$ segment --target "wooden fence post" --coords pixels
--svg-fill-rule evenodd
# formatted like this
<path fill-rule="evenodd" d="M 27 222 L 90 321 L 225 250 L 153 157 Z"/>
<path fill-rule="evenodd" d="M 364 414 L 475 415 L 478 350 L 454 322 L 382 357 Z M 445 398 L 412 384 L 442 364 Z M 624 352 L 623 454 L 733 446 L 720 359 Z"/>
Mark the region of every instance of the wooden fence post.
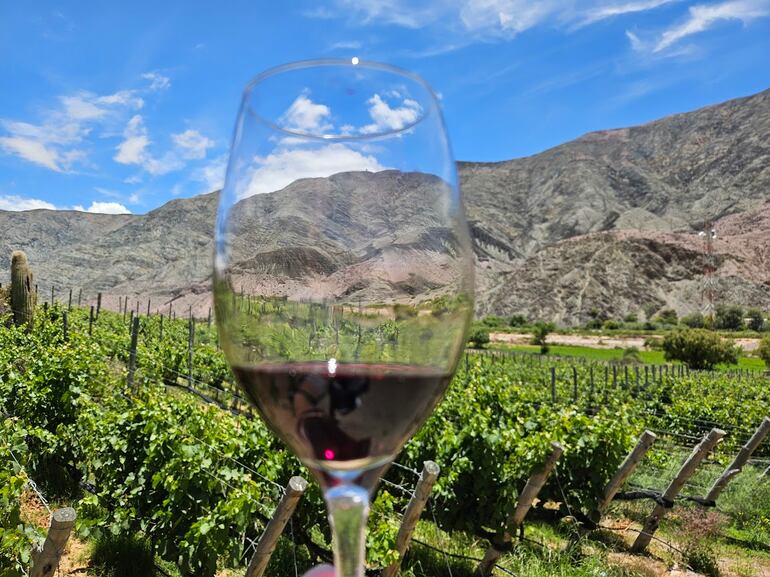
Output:
<path fill-rule="evenodd" d="M 151 313 L 151 298 L 148 297 L 147 308 L 147 316 L 149 317 Z"/>
<path fill-rule="evenodd" d="M 131 334 L 130 349 L 127 380 L 127 387 L 132 390 L 134 386 L 134 380 L 136 365 L 137 346 L 139 327 L 139 316 L 132 318 Z"/>
<path fill-rule="evenodd" d="M 65 310 L 62 315 L 63 329 L 63 337 L 64 341 L 68 341 L 68 314 Z"/>
<path fill-rule="evenodd" d="M 380 577 L 395 577 L 399 570 L 403 558 L 409 546 L 412 534 L 419 518 L 427 503 L 431 491 L 440 471 L 439 465 L 432 461 L 424 461 L 423 469 L 413 495 L 404 514 L 396 541 L 396 549 L 399 554 L 399 559 L 381 571 Z"/>
<path fill-rule="evenodd" d="M 96 317 L 98 318 L 99 313 L 100 313 L 102 301 L 102 294 L 100 291 L 97 296 L 97 298 Z"/>
<path fill-rule="evenodd" d="M 563 447 L 558 443 L 551 443 L 552 450 L 542 467 L 532 473 L 520 495 L 516 508 L 511 516 L 506 520 L 506 528 L 496 536 L 476 569 L 476 574 L 482 576 L 490 575 L 497 560 L 503 554 L 504 550 L 509 548 L 512 541 L 512 535 L 522 523 L 532 504 L 542 488 L 563 451 Z"/>
<path fill-rule="evenodd" d="M 187 378 L 188 386 L 192 388 L 193 376 L 193 357 L 194 335 L 194 320 L 190 310 L 190 314 L 188 322 L 188 374 Z"/>
<path fill-rule="evenodd" d="M 53 512 L 47 536 L 42 548 L 32 553 L 32 565 L 28 577 L 53 577 L 58 568 L 59 561 L 63 553 L 77 517 L 75 510 L 71 508 L 62 508 Z"/>
<path fill-rule="evenodd" d="M 207 320 L 207 324 L 209 329 L 211 328 L 212 314 L 211 306 L 210 308 L 209 306 Z"/>
<path fill-rule="evenodd" d="M 94 319 L 94 306 L 92 305 L 90 306 L 89 321 L 89 326 L 88 333 L 90 337 L 92 335 L 92 331 Z"/>
<path fill-rule="evenodd" d="M 706 497 L 708 501 L 715 502 L 728 483 L 740 472 L 752 454 L 770 432 L 770 417 L 765 416 L 762 421 L 750 439 L 741 448 L 736 456 L 720 477 L 714 482 Z"/>
<path fill-rule="evenodd" d="M 577 369 L 574 365 L 572 368 L 573 378 L 573 403 L 577 403 L 578 397 L 578 378 Z"/>
<path fill-rule="evenodd" d="M 159 340 L 163 340 L 163 323 L 164 317 L 162 313 L 160 314 L 159 329 Z"/>
<path fill-rule="evenodd" d="M 647 548 L 667 509 L 673 507 L 674 500 L 686 482 L 693 474 L 702 461 L 725 435 L 725 431 L 714 427 L 693 450 L 691 454 L 683 464 L 676 476 L 671 482 L 661 498 L 662 503 L 657 503 L 651 514 L 647 519 L 643 529 L 637 537 L 631 549 L 632 552 L 642 552 Z"/>
<path fill-rule="evenodd" d="M 557 403 L 556 376 L 556 370 L 553 366 L 550 368 L 551 380 L 551 397 L 552 403 Z"/>
<path fill-rule="evenodd" d="M 603 514 L 619 490 L 635 469 L 656 440 L 656 435 L 649 430 L 645 430 L 640 437 L 636 445 L 620 466 L 614 475 L 604 488 L 603 494 L 597 506 L 597 510 L 599 515 Z"/>
<path fill-rule="evenodd" d="M 79 307 L 81 306 L 82 294 L 82 288 L 79 288 L 78 295 L 77 306 Z"/>
<path fill-rule="evenodd" d="M 68 305 L 67 309 L 68 311 L 71 310 L 72 306 L 72 288 L 70 288 L 69 291 L 68 301 Z"/>
<path fill-rule="evenodd" d="M 53 306 L 55 302 L 55 288 L 53 284 L 51 287 L 51 306 Z"/>
<path fill-rule="evenodd" d="M 293 513 L 308 484 L 306 480 L 301 477 L 295 476 L 290 479 L 284 494 L 265 530 L 260 538 L 246 571 L 245 577 L 262 577 L 267 567 L 278 540 L 286 525 Z"/>

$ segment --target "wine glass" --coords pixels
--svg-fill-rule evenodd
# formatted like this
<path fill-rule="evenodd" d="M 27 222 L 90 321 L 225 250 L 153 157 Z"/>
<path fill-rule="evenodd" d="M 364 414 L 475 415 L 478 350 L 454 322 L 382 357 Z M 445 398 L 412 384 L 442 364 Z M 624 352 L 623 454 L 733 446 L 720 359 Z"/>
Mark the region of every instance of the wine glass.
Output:
<path fill-rule="evenodd" d="M 239 383 L 267 423 L 313 473 L 323 489 L 332 529 L 336 571 L 339 577 L 362 577 L 364 562 L 364 535 L 370 498 L 378 480 L 411 435 L 425 421 L 444 392 L 456 368 L 473 310 L 473 258 L 453 159 L 437 99 L 427 83 L 414 74 L 390 66 L 354 59 L 297 62 L 272 69 L 256 77 L 244 91 L 217 216 L 214 279 L 215 310 L 223 349 Z"/>

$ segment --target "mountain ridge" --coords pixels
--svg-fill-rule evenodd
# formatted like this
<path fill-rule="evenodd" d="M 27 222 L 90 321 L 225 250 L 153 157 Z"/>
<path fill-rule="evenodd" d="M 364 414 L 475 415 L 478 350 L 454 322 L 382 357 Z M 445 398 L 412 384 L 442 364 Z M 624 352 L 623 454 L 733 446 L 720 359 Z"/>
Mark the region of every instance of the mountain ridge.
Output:
<path fill-rule="evenodd" d="M 655 120 L 638 126 L 595 131 L 528 157 L 494 162 L 458 162 L 458 173 L 474 242 L 479 314 L 520 312 L 569 324 L 584 320 L 591 309 L 600 308 L 612 316 L 667 306 L 688 313 L 703 306 L 700 288 L 705 270 L 703 243 L 697 241 L 697 232 L 710 222 L 737 240 L 719 244 L 722 256 L 716 275 L 723 299 L 770 308 L 770 280 L 766 274 L 769 250 L 764 241 L 770 234 L 770 141 L 770 89 L 756 94 Z M 156 299 L 159 304 L 174 300 L 205 308 L 213 241 L 213 225 L 217 192 L 184 199 L 175 199 L 143 215 L 95 215 L 70 211 L 0 212 L 0 279 L 6 279 L 11 250 L 26 250 L 39 281 L 49 286 L 84 286 L 113 295 L 125 294 Z M 758 227 L 756 234 L 734 233 L 749 226 Z M 746 243 L 759 246 L 757 255 L 745 249 Z M 602 251 L 590 261 L 591 248 Z M 665 271 L 655 266 L 663 258 Z M 595 235 L 609 232 L 613 234 L 602 239 Z"/>

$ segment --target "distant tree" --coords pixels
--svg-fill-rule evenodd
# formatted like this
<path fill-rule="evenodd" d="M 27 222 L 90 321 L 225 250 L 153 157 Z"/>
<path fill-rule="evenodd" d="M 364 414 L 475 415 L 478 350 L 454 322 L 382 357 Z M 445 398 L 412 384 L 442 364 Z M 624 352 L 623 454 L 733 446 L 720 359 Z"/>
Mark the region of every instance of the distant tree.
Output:
<path fill-rule="evenodd" d="M 765 362 L 766 367 L 770 368 L 770 334 L 763 336 L 758 349 L 758 354 L 760 358 Z"/>
<path fill-rule="evenodd" d="M 763 313 L 757 309 L 753 308 L 748 310 L 746 314 L 748 318 L 748 322 L 747 324 L 749 329 L 758 332 L 764 330 L 765 323 L 765 319 Z"/>
<path fill-rule="evenodd" d="M 486 326 L 492 328 L 498 328 L 504 325 L 505 321 L 501 317 L 493 315 L 488 315 L 482 319 L 482 323 Z"/>
<path fill-rule="evenodd" d="M 585 328 L 591 330 L 601 329 L 603 324 L 601 319 L 597 318 L 592 318 L 585 324 Z"/>
<path fill-rule="evenodd" d="M 680 319 L 681 323 L 691 328 L 703 328 L 705 325 L 705 319 L 701 312 L 696 312 L 685 316 Z"/>
<path fill-rule="evenodd" d="M 658 304 L 651 302 L 643 305 L 643 311 L 647 320 L 652 319 L 656 312 L 660 308 Z"/>
<path fill-rule="evenodd" d="M 673 325 L 678 324 L 678 317 L 677 313 L 674 309 L 668 308 L 660 311 L 657 316 L 658 321 L 664 324 Z"/>
<path fill-rule="evenodd" d="M 551 323 L 547 323 L 539 321 L 534 325 L 533 336 L 530 343 L 540 347 L 540 354 L 547 354 L 549 350 L 549 347 L 546 341 L 549 333 L 554 329 L 554 325 Z"/>
<path fill-rule="evenodd" d="M 616 330 L 620 328 L 620 323 L 617 321 L 613 319 L 606 319 L 602 324 L 602 328 L 606 330 Z"/>
<path fill-rule="evenodd" d="M 513 327 L 518 327 L 526 325 L 528 320 L 526 316 L 522 314 L 513 314 L 509 321 L 509 325 Z"/>
<path fill-rule="evenodd" d="M 623 319 L 625 323 L 634 323 L 638 322 L 638 315 L 635 313 L 628 313 Z"/>
<path fill-rule="evenodd" d="M 720 305 L 717 306 L 714 321 L 714 328 L 724 330 L 730 330 L 737 331 L 743 329 L 744 325 L 743 317 L 745 316 L 742 307 L 735 305 Z"/>
<path fill-rule="evenodd" d="M 642 362 L 640 351 L 638 348 L 639 347 L 631 346 L 624 349 L 622 358 L 621 362 L 624 364 L 637 364 Z"/>
<path fill-rule="evenodd" d="M 490 342 L 489 331 L 485 327 L 481 326 L 474 326 L 471 330 L 468 340 L 469 345 L 474 348 L 484 348 L 484 346 Z"/>
<path fill-rule="evenodd" d="M 736 364 L 738 357 L 738 348 L 728 342 L 721 339 L 719 335 L 709 331 L 700 329 L 679 329 L 666 335 L 663 341 L 664 358 L 669 361 L 678 360 L 683 362 L 694 370 L 711 370 L 718 364 Z"/>

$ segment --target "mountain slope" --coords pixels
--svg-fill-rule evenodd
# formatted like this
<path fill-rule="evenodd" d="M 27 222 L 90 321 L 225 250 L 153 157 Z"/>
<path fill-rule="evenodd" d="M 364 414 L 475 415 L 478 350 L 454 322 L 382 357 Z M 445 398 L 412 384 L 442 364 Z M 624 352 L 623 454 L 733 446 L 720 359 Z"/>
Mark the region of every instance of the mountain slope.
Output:
<path fill-rule="evenodd" d="M 496 163 L 460 162 L 458 167 L 477 259 L 478 312 L 483 313 L 525 312 L 533 316 L 569 322 L 583 320 L 594 307 L 615 316 L 669 305 L 685 313 L 702 307 L 701 286 L 706 257 L 696 233 L 709 221 L 716 222 L 717 283 L 721 300 L 770 307 L 768 264 L 770 229 L 770 133 L 770 90 L 636 127 L 595 132 L 531 157 Z M 206 308 L 217 194 L 175 200 L 145 215 L 99 215 L 62 211 L 0 212 L 0 280 L 7 282 L 10 251 L 19 248 L 27 251 L 41 286 L 85 287 L 90 294 L 99 290 L 116 295 L 152 295 L 158 305 L 173 299 Z M 312 224 L 353 241 L 357 230 L 375 225 L 407 244 L 435 242 L 441 231 L 405 225 L 420 214 L 399 211 L 403 203 L 382 204 L 374 224 L 367 221 L 369 212 L 340 203 L 308 212 L 302 200 L 308 186 L 355 186 L 366 192 L 379 179 L 389 178 L 386 173 L 349 173 L 324 179 L 298 181 L 281 191 L 257 198 L 266 228 L 261 240 L 266 247 L 279 222 L 281 232 Z M 296 254 L 262 251 L 260 266 L 284 266 L 292 275 L 314 265 L 319 273 L 331 273 L 345 257 L 328 246 L 316 252 Z"/>

